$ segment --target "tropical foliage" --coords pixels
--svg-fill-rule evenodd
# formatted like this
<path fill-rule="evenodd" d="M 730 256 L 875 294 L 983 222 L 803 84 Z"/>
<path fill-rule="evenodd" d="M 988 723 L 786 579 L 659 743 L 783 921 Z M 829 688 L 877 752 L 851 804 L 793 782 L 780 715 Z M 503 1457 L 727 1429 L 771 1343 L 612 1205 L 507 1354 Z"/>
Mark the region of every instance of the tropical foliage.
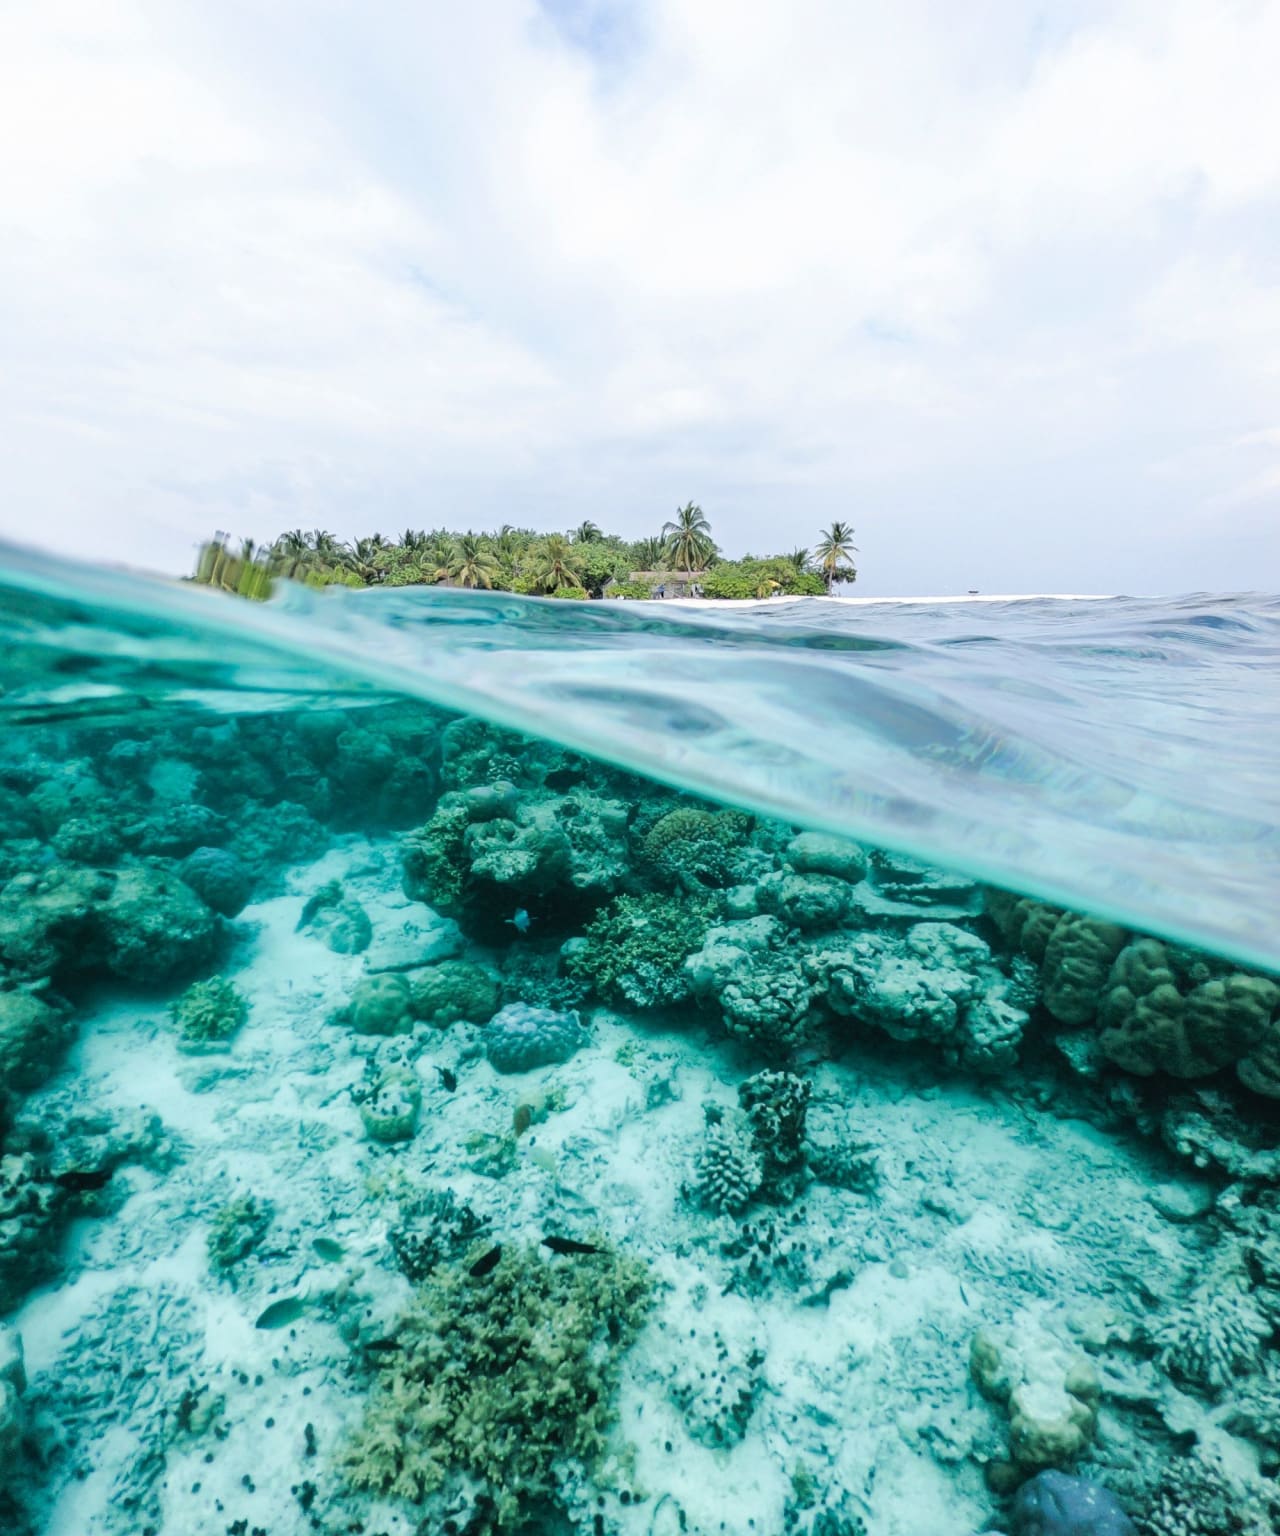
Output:
<path fill-rule="evenodd" d="M 661 534 L 628 541 L 587 520 L 568 533 L 543 533 L 505 523 L 494 532 L 404 529 L 393 539 L 376 532 L 347 544 L 327 530 L 290 529 L 265 546 L 246 539 L 235 550 L 223 532 L 202 547 L 193 580 L 246 596 L 266 598 L 276 578 L 314 586 L 439 585 L 565 598 L 650 598 L 662 572 L 688 579 L 709 598 L 762 598 L 774 595 L 820 595 L 837 582 L 854 579 L 852 529 L 837 521 L 822 533 L 814 551 L 802 548 L 763 558 L 726 559 L 713 540 L 710 523 L 700 507 L 690 501 L 664 524 Z"/>
<path fill-rule="evenodd" d="M 850 557 L 857 549 L 852 544 L 853 528 L 844 522 L 834 521 L 822 534 L 815 553 L 824 579 L 825 589 L 829 595 L 833 583 L 856 580 L 856 569 Z"/>

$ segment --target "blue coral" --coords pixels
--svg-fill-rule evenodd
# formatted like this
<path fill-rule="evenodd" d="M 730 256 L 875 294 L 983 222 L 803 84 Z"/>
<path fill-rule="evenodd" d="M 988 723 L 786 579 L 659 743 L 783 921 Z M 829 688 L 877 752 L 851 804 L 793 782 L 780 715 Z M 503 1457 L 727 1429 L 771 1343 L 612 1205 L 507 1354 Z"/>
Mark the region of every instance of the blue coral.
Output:
<path fill-rule="evenodd" d="M 568 1060 L 586 1041 L 586 1035 L 575 1012 L 563 1012 L 519 1002 L 506 1005 L 493 1018 L 484 1030 L 486 1055 L 495 1070 L 505 1073 L 517 1073 Z"/>

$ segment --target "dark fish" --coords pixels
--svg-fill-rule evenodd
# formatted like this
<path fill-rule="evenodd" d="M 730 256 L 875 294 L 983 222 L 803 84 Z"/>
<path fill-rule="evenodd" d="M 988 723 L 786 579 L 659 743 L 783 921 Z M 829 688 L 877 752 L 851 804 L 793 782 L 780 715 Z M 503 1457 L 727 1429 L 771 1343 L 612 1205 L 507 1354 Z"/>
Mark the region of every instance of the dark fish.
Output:
<path fill-rule="evenodd" d="M 560 1255 L 581 1255 L 596 1254 L 603 1251 L 600 1246 L 568 1238 L 556 1236 L 549 1236 L 542 1239 L 542 1244 L 547 1247 L 553 1252 Z"/>
<path fill-rule="evenodd" d="M 400 1344 L 395 1339 L 381 1338 L 369 1342 L 364 1346 L 367 1351 L 378 1353 L 389 1353 L 400 1349 Z"/>
<path fill-rule="evenodd" d="M 112 1170 L 84 1170 L 72 1169 L 56 1176 L 54 1182 L 63 1188 L 78 1193 L 96 1191 L 105 1187 L 112 1177 Z"/>
<path fill-rule="evenodd" d="M 336 1262 L 344 1256 L 344 1248 L 334 1240 L 326 1237 L 319 1237 L 312 1240 L 312 1248 L 320 1258 L 326 1262 Z"/>
<path fill-rule="evenodd" d="M 272 1330 L 286 1327 L 302 1316 L 305 1309 L 303 1301 L 297 1297 L 291 1297 L 274 1302 L 265 1309 L 255 1322 L 255 1329 Z"/>
<path fill-rule="evenodd" d="M 474 1278 L 481 1278 L 489 1274 L 497 1265 L 501 1257 L 502 1251 L 501 1245 L 497 1245 L 478 1260 L 470 1267 L 469 1273 Z"/>
<path fill-rule="evenodd" d="M 456 1074 L 452 1070 L 438 1065 L 436 1069 L 445 1090 L 451 1093 L 457 1089 L 458 1081 Z"/>

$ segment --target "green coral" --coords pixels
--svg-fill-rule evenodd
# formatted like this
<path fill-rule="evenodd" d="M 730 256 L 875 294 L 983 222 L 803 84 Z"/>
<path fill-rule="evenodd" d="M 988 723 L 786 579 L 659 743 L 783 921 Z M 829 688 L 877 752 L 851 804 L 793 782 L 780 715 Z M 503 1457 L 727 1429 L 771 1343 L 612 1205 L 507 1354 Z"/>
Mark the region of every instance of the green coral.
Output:
<path fill-rule="evenodd" d="M 476 1279 L 467 1268 L 438 1268 L 423 1283 L 395 1332 L 397 1345 L 368 1404 L 364 1421 L 341 1457 L 346 1476 L 353 1486 L 419 1503 L 461 1474 L 476 1480 L 492 1503 L 492 1529 L 516 1529 L 534 1505 L 557 1498 L 556 1463 L 569 1460 L 590 1472 L 600 1469 L 617 1416 L 616 1397 L 624 1354 L 642 1327 L 653 1297 L 646 1265 L 607 1249 L 566 1262 L 542 1257 L 538 1250 L 508 1247 L 491 1273 Z"/>
<path fill-rule="evenodd" d="M 464 842 L 469 820 L 467 804 L 461 795 L 452 793 L 443 796 L 434 814 L 425 825 L 406 836 L 401 846 L 402 886 L 407 897 L 429 903 L 443 914 L 456 915 L 461 908 L 466 868 L 463 854 Z"/>
<path fill-rule="evenodd" d="M 248 1001 L 226 978 L 215 977 L 191 984 L 170 1006 L 170 1016 L 180 1028 L 180 1043 L 185 1049 L 202 1050 L 222 1048 L 237 1032 L 248 1018 Z"/>
<path fill-rule="evenodd" d="M 207 1239 L 207 1246 L 211 1267 L 218 1272 L 227 1272 L 261 1242 L 270 1226 L 273 1216 L 271 1203 L 249 1195 L 223 1206 L 214 1216 Z"/>
<path fill-rule="evenodd" d="M 705 894 L 680 895 L 648 893 L 618 896 L 598 913 L 586 930 L 585 943 L 572 949 L 565 959 L 570 974 L 590 983 L 599 996 L 610 1002 L 640 1008 L 671 1006 L 687 1001 L 691 987 L 684 963 L 700 947 L 707 930 L 715 920 L 719 909 L 715 898 Z"/>

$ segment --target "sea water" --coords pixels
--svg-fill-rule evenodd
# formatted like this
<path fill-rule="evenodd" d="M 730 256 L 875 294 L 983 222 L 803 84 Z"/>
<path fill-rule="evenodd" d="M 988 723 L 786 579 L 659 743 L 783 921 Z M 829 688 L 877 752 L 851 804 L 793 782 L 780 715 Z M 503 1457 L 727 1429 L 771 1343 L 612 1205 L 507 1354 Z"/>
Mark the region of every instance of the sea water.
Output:
<path fill-rule="evenodd" d="M 0 1531 L 53 1533 L 536 1532 L 966 1536 L 984 1529 L 1055 1536 L 1203 1536 L 1274 1531 L 1280 1518 L 1280 929 L 1280 698 L 1275 683 L 1280 602 L 1257 598 L 848 606 L 819 600 L 749 609 L 551 602 L 455 591 L 283 592 L 268 604 L 5 552 L 0 603 Z"/>

